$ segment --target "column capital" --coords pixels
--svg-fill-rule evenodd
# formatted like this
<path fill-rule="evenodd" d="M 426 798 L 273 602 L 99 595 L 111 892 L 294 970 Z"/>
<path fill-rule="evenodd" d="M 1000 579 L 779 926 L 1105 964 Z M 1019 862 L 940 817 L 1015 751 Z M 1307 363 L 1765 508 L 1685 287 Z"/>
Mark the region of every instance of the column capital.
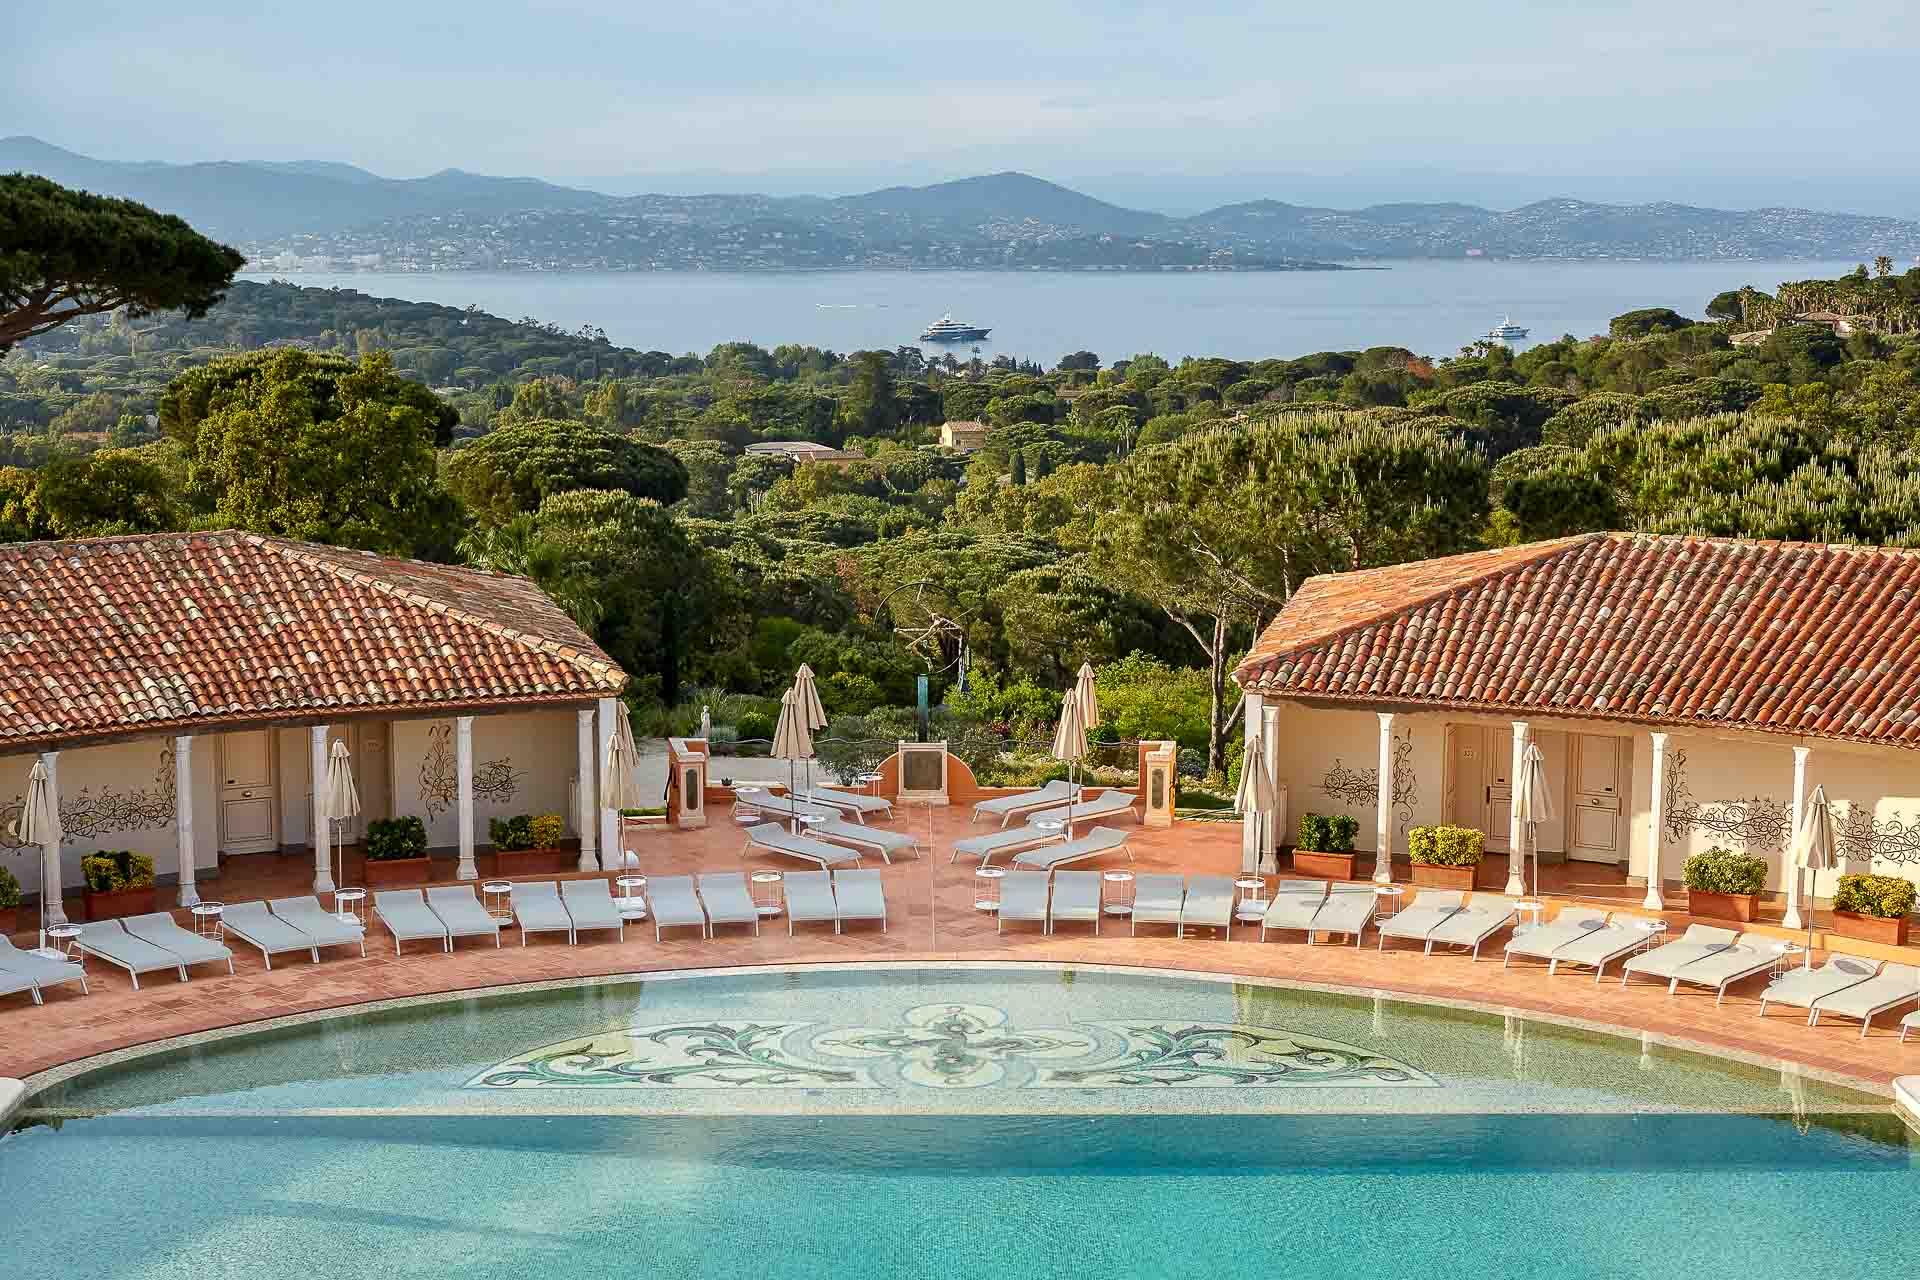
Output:
<path fill-rule="evenodd" d="M 1650 731 L 1650 738 L 1656 751 L 1664 751 L 1670 735 L 1667 731 Z"/>
<path fill-rule="evenodd" d="M 1389 731 L 1395 718 L 1396 713 L 1392 712 L 1376 712 L 1380 725 L 1383 731 Z"/>
<path fill-rule="evenodd" d="M 1803 765 L 1810 756 L 1812 748 L 1808 746 L 1798 745 L 1792 748 L 1795 759 L 1797 765 Z"/>

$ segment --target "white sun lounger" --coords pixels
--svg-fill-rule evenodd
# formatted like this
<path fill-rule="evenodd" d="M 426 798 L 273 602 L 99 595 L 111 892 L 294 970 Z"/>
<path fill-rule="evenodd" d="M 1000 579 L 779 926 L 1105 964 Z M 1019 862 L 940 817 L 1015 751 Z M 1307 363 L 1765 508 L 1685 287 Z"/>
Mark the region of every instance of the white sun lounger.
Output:
<path fill-rule="evenodd" d="M 879 920 L 882 932 L 886 932 L 887 916 L 881 872 L 871 869 L 835 870 L 832 874 L 840 922 Z"/>
<path fill-rule="evenodd" d="M 122 919 L 122 925 L 129 934 L 144 941 L 150 942 L 179 957 L 185 966 L 206 963 L 227 963 L 230 974 L 234 972 L 233 954 L 229 948 L 217 940 L 201 936 L 180 926 L 168 912 L 154 912 Z"/>
<path fill-rule="evenodd" d="M 872 796 L 825 787 L 815 787 L 801 795 L 803 800 L 854 814 L 862 822 L 870 815 L 878 815 L 890 819 L 893 815 L 893 804 L 883 797 Z"/>
<path fill-rule="evenodd" d="M 836 933 L 840 932 L 839 916 L 829 873 L 825 871 L 789 871 L 781 875 L 790 937 L 797 923 L 831 923 Z"/>
<path fill-rule="evenodd" d="M 1232 877 L 1225 876 L 1197 875 L 1189 880 L 1176 931 L 1176 937 L 1184 937 L 1185 927 L 1208 927 L 1223 928 L 1230 940 L 1235 891 Z"/>
<path fill-rule="evenodd" d="M 308 952 L 312 963 L 319 963 L 319 949 L 314 939 L 296 926 L 271 914 L 265 902 L 255 901 L 229 904 L 224 908 L 222 919 L 224 933 L 255 947 L 261 952 L 266 967 L 270 972 L 272 955 L 303 951 Z"/>
<path fill-rule="evenodd" d="M 1478 952 L 1485 940 L 1513 921 L 1515 912 L 1512 902 L 1503 896 L 1489 893 L 1472 893 L 1468 899 L 1465 908 L 1432 931 L 1427 937 L 1427 954 L 1431 954 L 1434 945 L 1470 947 L 1473 960 L 1477 962 Z"/>
<path fill-rule="evenodd" d="M 748 889 L 744 874 L 737 872 L 700 874 L 697 878 L 698 890 L 707 915 L 710 937 L 713 926 L 724 924 L 751 924 L 756 937 L 759 933 L 761 917 Z"/>
<path fill-rule="evenodd" d="M 962 854 L 981 857 L 981 867 L 988 866 L 994 853 L 1007 852 L 1053 842 L 1062 842 L 1060 833 L 1042 831 L 1030 826 L 1001 829 L 985 835 L 967 837 L 956 841 L 950 864 Z"/>
<path fill-rule="evenodd" d="M 1126 834 L 1113 828 L 1097 827 L 1080 838 L 1062 843 L 1043 845 L 1020 852 L 1011 860 L 1014 867 L 1029 869 L 1051 870 L 1116 850 L 1126 852 L 1130 862 L 1133 858 Z"/>
<path fill-rule="evenodd" d="M 1108 790 L 1096 797 L 1077 800 L 1071 807 L 1059 805 L 1028 817 L 1029 825 L 1044 821 L 1067 822 L 1070 815 L 1072 824 L 1098 820 L 1132 812 L 1138 798 L 1131 792 L 1120 790 Z"/>
<path fill-rule="evenodd" d="M 998 915 L 997 932 L 1004 933 L 1004 925 L 1009 921 L 1041 923 L 1043 933 L 1048 932 L 1048 915 L 1050 876 L 1047 871 L 1023 870 L 1009 870 L 1001 882 Z"/>
<path fill-rule="evenodd" d="M 134 990 L 139 988 L 138 976 L 142 973 L 174 970 L 182 983 L 188 981 L 188 973 L 184 962 L 173 953 L 157 945 L 126 933 L 120 922 L 116 919 L 80 925 L 81 932 L 75 941 L 83 952 L 124 969 L 129 973 Z"/>
<path fill-rule="evenodd" d="M 557 883 L 553 881 L 537 881 L 524 883 L 515 883 L 511 899 L 515 922 L 521 930 L 523 947 L 527 945 L 530 934 L 547 932 L 564 933 L 569 946 L 576 942 L 573 919 L 561 899 Z"/>
<path fill-rule="evenodd" d="M 1670 994 L 1674 988 L 1674 977 L 1683 969 L 1735 944 L 1741 935 L 1735 930 L 1692 924 L 1680 939 L 1631 958 L 1623 968 L 1621 983 L 1625 986 L 1629 977 L 1635 973 L 1669 982 Z"/>
<path fill-rule="evenodd" d="M 1909 1033 L 1916 1030 L 1920 1030 L 1920 1010 L 1905 1016 L 1902 1021 L 1901 1028 L 1900 1043 L 1906 1043 Z"/>
<path fill-rule="evenodd" d="M 1823 1013 L 1861 1019 L 1861 1038 L 1867 1035 L 1873 1016 L 1920 998 L 1920 969 L 1908 964 L 1886 963 L 1876 977 L 1816 1001 L 1810 1010 L 1809 1025 L 1816 1026 Z"/>
<path fill-rule="evenodd" d="M 824 869 L 839 865 L 858 865 L 858 853 L 842 846 L 825 842 L 806 835 L 791 834 L 777 823 L 764 823 L 747 829 L 747 850 L 757 848 L 811 862 Z"/>
<path fill-rule="evenodd" d="M 1422 942 L 1430 952 L 1430 935 L 1464 909 L 1464 895 L 1459 891 L 1422 889 L 1413 904 L 1377 924 L 1378 949 L 1383 950 L 1388 939 Z"/>
<path fill-rule="evenodd" d="M 822 823 L 816 823 L 809 828 L 809 835 L 875 852 L 890 866 L 893 853 L 919 852 L 918 840 L 906 833 L 881 828 L 869 827 L 837 819 Z"/>
<path fill-rule="evenodd" d="M 0 970 L 25 979 L 32 985 L 35 995 L 35 1003 L 42 1003 L 41 994 L 45 988 L 70 982 L 80 982 L 84 994 L 89 992 L 83 966 L 70 960 L 47 958 L 16 948 L 4 934 L 0 934 Z"/>
<path fill-rule="evenodd" d="M 1726 991 L 1732 984 L 1774 967 L 1779 957 L 1771 940 L 1762 939 L 1755 935 L 1742 935 L 1733 944 L 1698 961 L 1681 967 L 1669 983 L 1669 994 L 1675 994 L 1680 983 L 1715 988 L 1717 1005 L 1723 1002 Z"/>
<path fill-rule="evenodd" d="M 1279 881 L 1262 919 L 1260 939 L 1265 941 L 1268 930 L 1301 930 L 1310 933 L 1313 919 L 1326 899 L 1328 887 L 1325 881 L 1289 879 Z"/>
<path fill-rule="evenodd" d="M 711 936 L 707 916 L 696 894 L 693 879 L 687 875 L 649 878 L 647 893 L 656 929 L 656 941 L 661 940 L 662 929 L 669 927 L 694 927 L 700 929 L 703 938 Z"/>
<path fill-rule="evenodd" d="M 1130 933 L 1137 933 L 1138 923 L 1174 924 L 1178 933 L 1185 896 L 1185 881 L 1182 876 L 1166 874 L 1140 874 L 1135 877 L 1133 906 L 1130 921 Z"/>
<path fill-rule="evenodd" d="M 1101 895 L 1102 877 L 1099 871 L 1062 870 L 1054 873 L 1048 924 L 1049 933 L 1060 922 L 1091 922 L 1098 935 L 1102 912 Z"/>
<path fill-rule="evenodd" d="M 1607 929 L 1607 913 L 1600 910 L 1568 905 L 1552 921 L 1519 930 L 1506 946 L 1503 967 L 1509 967 L 1514 956 L 1548 961 L 1550 974 L 1554 971 L 1556 951 Z"/>
<path fill-rule="evenodd" d="M 790 820 L 802 816 L 829 818 L 837 815 L 839 811 L 823 805 L 811 804 L 786 796 L 778 796 L 768 792 L 760 792 L 749 798 L 738 799 L 737 804 L 756 811 L 764 815 L 776 816 Z"/>
<path fill-rule="evenodd" d="M 378 890 L 374 894 L 374 913 L 393 937 L 396 956 L 401 954 L 403 942 L 409 940 L 427 940 L 439 943 L 444 953 L 452 948 L 446 924 L 427 906 L 421 890 L 417 889 Z M 516 886 L 515 904 L 518 908 L 519 890 L 525 886 Z"/>
<path fill-rule="evenodd" d="M 560 881 L 560 897 L 572 921 L 575 940 L 580 931 L 615 930 L 620 940 L 624 941 L 624 922 L 611 895 L 608 882 L 599 878 Z"/>
<path fill-rule="evenodd" d="M 445 927 L 449 941 L 463 937 L 492 937 L 497 948 L 501 945 L 500 922 L 482 906 L 471 885 L 429 887 L 426 891 L 427 906 Z"/>
<path fill-rule="evenodd" d="M 318 947 L 345 945 L 359 946 L 362 957 L 366 955 L 364 926 L 357 920 L 326 911 L 316 896 L 306 895 L 271 900 L 268 905 L 277 917 L 306 933 Z"/>
<path fill-rule="evenodd" d="M 1836 955 L 1817 968 L 1795 967 L 1761 993 L 1758 1015 L 1764 1017 L 1769 1003 L 1810 1010 L 1818 1000 L 1862 983 L 1875 976 L 1881 966 L 1876 962 L 1852 955 Z"/>
<path fill-rule="evenodd" d="M 971 820 L 977 822 L 983 815 L 999 818 L 1003 827 L 1016 815 L 1046 809 L 1064 803 L 1070 797 L 1077 801 L 1085 789 L 1078 786 L 1071 787 L 1063 780 L 1053 780 L 1040 787 L 1014 795 L 994 798 L 978 802 L 972 809 Z"/>
<path fill-rule="evenodd" d="M 9 970 L 0 969 L 0 995 L 27 993 L 34 1004 L 39 1005 L 44 1003 L 39 987 L 33 979 Z"/>
<path fill-rule="evenodd" d="M 1357 948 L 1360 944 L 1366 925 L 1373 920 L 1377 907 L 1377 898 L 1369 882 L 1331 882 L 1325 900 L 1313 917 L 1307 936 L 1308 943 L 1312 946 L 1315 933 L 1351 935 Z"/>
<path fill-rule="evenodd" d="M 1640 926 L 1640 922 L 1654 919 L 1623 912 L 1609 914 L 1606 927 L 1556 947 L 1549 963 L 1550 974 L 1556 971 L 1558 966 L 1592 967 L 1595 971 L 1594 980 L 1596 984 L 1604 978 L 1606 964 L 1647 949 L 1654 932 Z"/>

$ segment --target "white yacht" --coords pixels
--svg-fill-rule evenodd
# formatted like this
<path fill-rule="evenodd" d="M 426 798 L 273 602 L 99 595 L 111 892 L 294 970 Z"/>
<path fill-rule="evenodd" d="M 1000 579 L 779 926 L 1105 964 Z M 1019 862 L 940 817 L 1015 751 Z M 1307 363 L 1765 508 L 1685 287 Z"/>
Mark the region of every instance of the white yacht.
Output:
<path fill-rule="evenodd" d="M 1504 316 L 1501 323 L 1488 331 L 1486 337 L 1495 341 L 1504 342 L 1528 338 L 1530 332 L 1528 328 L 1514 324 L 1509 316 Z"/>
<path fill-rule="evenodd" d="M 941 342 L 972 342 L 985 340 L 990 333 L 990 329 L 957 322 L 948 314 L 927 327 L 920 337 L 920 341 Z"/>

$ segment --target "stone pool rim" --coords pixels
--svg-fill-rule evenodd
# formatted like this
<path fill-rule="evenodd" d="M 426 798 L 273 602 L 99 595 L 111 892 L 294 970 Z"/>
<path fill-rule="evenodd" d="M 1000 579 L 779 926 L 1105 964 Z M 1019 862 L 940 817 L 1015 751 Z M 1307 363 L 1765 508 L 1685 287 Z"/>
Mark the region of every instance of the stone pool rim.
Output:
<path fill-rule="evenodd" d="M 1810 1080 L 1847 1088 L 1897 1105 L 1898 1092 L 1892 1083 L 1870 1080 L 1776 1056 L 1620 1024 L 1483 1001 L 1404 992 L 1385 987 L 1322 982 L 1160 966 L 1032 960 L 872 960 L 706 966 L 555 978 L 381 998 L 240 1022 L 120 1047 L 77 1058 L 26 1076 L 10 1111 L 29 1110 L 40 1092 L 94 1070 L 136 1062 L 146 1057 L 310 1024 L 390 1010 L 425 1007 L 511 995 L 654 982 L 821 973 L 896 972 L 1082 972 L 1261 987 L 1394 1002 L 1504 1017 L 1626 1039 L 1637 1039 L 1661 1047 L 1763 1069 L 1794 1071 Z"/>

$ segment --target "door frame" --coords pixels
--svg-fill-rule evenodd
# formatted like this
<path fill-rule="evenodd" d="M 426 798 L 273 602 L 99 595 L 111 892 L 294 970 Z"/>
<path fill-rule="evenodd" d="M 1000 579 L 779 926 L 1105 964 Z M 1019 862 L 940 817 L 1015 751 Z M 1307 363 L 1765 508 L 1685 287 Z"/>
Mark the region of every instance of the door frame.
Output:
<path fill-rule="evenodd" d="M 282 779 L 280 775 L 278 732 L 273 726 L 256 729 L 231 731 L 217 735 L 215 792 L 217 853 L 223 856 L 231 853 L 227 827 L 227 754 L 229 743 L 239 733 L 260 733 L 266 742 L 265 782 L 261 785 L 272 794 L 268 807 L 270 830 L 265 847 L 243 849 L 240 854 L 277 851 L 280 846 L 282 827 L 280 810 Z"/>

